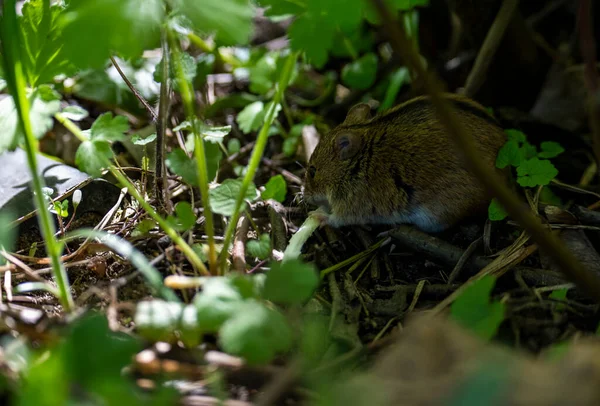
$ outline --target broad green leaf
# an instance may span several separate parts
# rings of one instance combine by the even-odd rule
[[[213,143],[222,142],[223,138],[231,132],[231,126],[226,126],[214,127],[204,126],[201,129],[201,133],[205,140]]]
[[[191,230],[194,226],[196,221],[196,217],[193,211],[193,209],[190,203],[186,201],[180,201],[175,206],[175,216],[168,216],[167,220],[177,231],[181,232]]]
[[[292,15],[298,15],[305,10],[305,5],[306,1],[300,0],[301,1],[293,0],[259,0],[258,2],[262,7],[266,7],[265,15],[269,16]]]
[[[225,45],[244,45],[248,42],[252,29],[252,18],[254,14],[254,10],[249,0],[168,0],[174,10],[189,18],[195,29],[206,34],[214,34],[218,43]]]
[[[185,79],[187,83],[191,83],[197,75],[197,65],[194,57],[187,53],[183,52],[179,52],[174,56],[169,59],[170,66],[169,67],[169,79],[174,82],[176,90],[179,90],[179,78],[176,72],[175,58],[179,58],[178,64],[181,68]],[[161,83],[162,73],[162,67],[163,65],[162,60],[157,64],[154,74],[154,79],[157,83]]]
[[[155,141],[158,134],[154,133],[144,138],[141,138],[141,136],[137,134],[132,135],[131,140],[132,143],[136,145],[143,146],[147,145]]]
[[[284,153],[287,157],[293,157],[296,155],[300,141],[299,138],[295,137],[292,137],[284,139],[282,149]]]
[[[229,154],[233,154],[239,152],[241,148],[241,143],[239,139],[235,138],[231,138],[227,143],[227,150]]]
[[[137,237],[141,237],[146,235],[157,226],[157,224],[153,219],[147,218],[137,223],[137,224],[131,234],[131,236],[135,238]]]
[[[508,215],[508,214],[504,208],[498,201],[496,198],[493,198],[488,208],[488,218],[493,221],[497,221],[504,220]]]
[[[108,168],[114,155],[109,142],[102,140],[94,140],[92,141],[85,141],[78,147],[75,158],[75,162],[79,169],[87,173],[93,177],[100,177],[102,174],[102,170]]]
[[[212,333],[217,332],[222,325],[229,319],[235,315],[244,304],[244,298],[232,278],[220,277],[213,277],[207,279],[203,286],[203,291],[197,294],[194,298],[193,304],[197,311],[197,318],[199,327],[205,332]]]
[[[562,288],[564,289],[555,290],[550,293],[549,298],[556,300],[565,302],[566,300],[567,293],[569,289],[567,288]],[[564,303],[559,303],[557,304],[556,305],[556,310],[560,310],[564,309],[565,305]]]
[[[213,212],[226,216],[230,216],[234,214],[236,200],[241,191],[242,181],[241,179],[227,179],[220,185],[214,188],[209,191],[210,197],[210,204]],[[252,201],[257,198],[257,191],[255,185],[251,183],[246,192],[244,199]],[[245,201],[241,206],[240,211],[245,210]]]
[[[246,106],[237,116],[236,120],[241,130],[245,133],[249,133],[258,130],[262,125],[264,120],[265,114],[264,102],[257,101]]]
[[[273,88],[277,80],[276,72],[277,68],[277,61],[278,53],[272,52],[266,54],[261,58],[252,66],[248,69],[249,73],[250,85],[249,87],[251,92],[259,94],[265,94]]]
[[[216,177],[218,172],[220,163],[223,156],[223,152],[217,143],[213,142],[204,142],[207,170],[207,174],[209,182],[213,181]]]
[[[198,186],[197,167],[195,160],[191,159],[182,149],[177,148],[167,155],[166,162],[167,167],[174,173],[182,178],[185,182],[193,186]]]
[[[525,141],[521,147],[522,154],[523,156],[523,160],[527,160],[537,156],[538,152],[536,146],[531,144]]]
[[[100,68],[104,66],[109,57],[114,54],[118,54],[127,59],[140,56],[144,50],[156,47],[159,43],[160,27],[165,15],[165,8],[162,0],[71,0],[60,21],[63,26],[64,49],[70,61],[80,68]]]
[[[13,249],[15,244],[16,238],[16,229],[9,226],[10,223],[15,219],[12,214],[5,209],[0,214],[0,247],[9,252]],[[0,264],[3,264],[4,258],[0,259]]]
[[[283,176],[279,174],[271,177],[265,186],[265,190],[261,193],[261,197],[265,200],[269,199],[273,199],[281,203],[285,200],[287,192],[287,185]]]
[[[79,106],[73,105],[69,105],[62,110],[61,113],[63,116],[73,121],[79,121],[87,117],[88,117],[89,114],[86,110]]]
[[[28,98],[30,105],[30,119],[33,132],[36,138],[41,138],[54,127],[53,115],[59,111],[60,107],[60,102],[56,94],[45,87],[40,87],[31,93]],[[22,140],[23,134],[18,123],[18,118],[16,109],[13,100],[12,96],[6,96],[0,100],[0,153],[6,150],[14,150]]]
[[[490,297],[496,281],[494,277],[488,275],[477,281],[465,289],[462,293],[451,306],[451,314],[452,318],[481,337],[488,340],[495,336],[500,325],[504,319],[505,306],[502,302],[496,301],[491,302]]]
[[[92,125],[90,130],[87,132],[91,140],[120,141],[125,139],[124,135],[129,129],[129,124],[127,118],[123,116],[118,116],[114,117],[110,111],[99,116]]]
[[[534,187],[540,185],[546,185],[557,176],[558,171],[550,161],[546,160],[541,160],[537,158],[533,158],[524,162],[517,168],[518,182],[521,186],[528,187]]]
[[[255,257],[259,259],[259,260],[263,260],[269,257],[271,253],[271,243],[269,234],[263,233],[258,240],[254,239],[251,239],[246,242],[246,246],[247,254],[251,257]]]
[[[286,304],[301,304],[307,301],[313,294],[319,283],[319,275],[314,265],[302,262],[296,259],[292,259],[282,263],[276,262],[271,263],[271,268],[267,275],[263,294],[266,299],[277,303]]]
[[[276,310],[267,307],[262,303],[249,299],[221,328],[219,336],[219,341],[224,350],[229,353],[243,357],[250,365],[265,364],[272,360],[279,353],[289,350],[292,344],[292,331],[284,316]]]
[[[502,146],[498,153],[495,166],[502,169],[509,165],[517,167],[524,161],[523,152],[519,146],[518,142],[514,140],[509,140]]]
[[[559,143],[555,142],[547,141],[549,142],[542,142],[540,146],[542,151],[538,153],[538,157],[543,158],[553,158],[561,154],[565,150]]]
[[[23,4],[22,14],[19,18],[19,27],[22,33],[24,52],[22,53],[25,73],[29,84],[34,88],[41,84],[50,83],[54,77],[60,74],[70,75],[74,72],[74,68],[65,54],[63,47],[64,40],[61,28],[58,23],[58,19],[63,9],[60,5],[52,5],[46,0],[29,0]]]
[[[190,303],[183,308],[179,325],[179,339],[183,342],[186,347],[191,348],[195,347],[200,344],[202,337],[203,331],[198,320],[198,313],[195,306]]]
[[[344,84],[353,89],[365,90],[371,87],[375,81],[377,75],[378,57],[373,53],[368,53],[360,58],[344,66],[342,70],[342,80]]]
[[[525,134],[521,131],[516,129],[507,129],[506,128],[505,133],[507,136],[508,140],[512,140],[517,142],[518,143],[522,143],[526,142],[526,138]]]
[[[154,299],[156,300],[142,301],[138,303],[134,318],[138,332],[145,338],[154,341],[173,341],[183,310],[183,304],[176,302],[169,302]]]
[[[306,14],[296,19],[288,29],[288,35],[293,49],[305,52],[307,59],[317,68],[322,68],[328,60],[328,53],[333,44],[333,39],[335,32],[335,27],[326,23],[311,15]]]

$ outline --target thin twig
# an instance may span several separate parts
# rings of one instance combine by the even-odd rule
[[[170,105],[169,100],[169,54],[168,41],[166,37],[167,33],[163,30],[161,35],[162,55],[162,70],[159,103],[158,117],[156,121],[156,131],[157,135],[156,140],[155,165],[155,195],[160,206],[170,212],[171,210],[170,200],[168,198],[168,189],[165,164],[166,140],[166,131]]]
[[[145,108],[151,116],[154,121],[157,119],[157,114],[153,108],[148,102],[139,92],[134,86],[133,84],[127,77],[120,67],[118,63],[114,57],[110,55],[110,60],[123,80],[134,95],[140,102]]]
[[[512,218],[516,220],[531,236],[547,254],[551,255],[556,261],[565,275],[595,299],[600,301],[600,279],[586,270],[577,259],[561,242],[556,235],[549,233],[538,217],[532,215],[530,211],[505,184],[498,174],[481,159],[474,142],[472,133],[457,119],[452,106],[443,96],[440,90],[439,80],[423,66],[423,61],[397,20],[393,18],[383,0],[371,0],[375,7],[388,33],[393,50],[402,57],[403,61],[418,75],[425,89],[430,96],[438,117],[441,123],[463,152],[467,166],[489,192],[496,197]]]
[[[489,67],[494,58],[497,49],[512,18],[514,12],[518,6],[519,0],[504,0],[500,9],[492,25],[489,30],[480,50],[473,67],[468,77],[462,93],[469,97],[473,97],[480,88],[484,81]]]

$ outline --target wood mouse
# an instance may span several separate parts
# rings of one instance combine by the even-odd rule
[[[362,103],[351,108],[344,122],[323,137],[310,157],[302,192],[306,202],[322,207],[325,211],[323,222],[334,227],[363,224],[413,224],[424,231],[437,232],[447,229],[469,215],[487,207],[490,198],[478,181],[466,168],[458,149],[437,118],[429,97],[421,96],[408,101],[372,119],[369,105]],[[445,93],[446,98],[453,103],[458,119],[472,132],[481,158],[494,169],[497,153],[506,140],[505,132],[483,106],[463,96]]]

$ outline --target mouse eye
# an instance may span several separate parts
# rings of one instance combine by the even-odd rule
[[[317,171],[315,166],[311,165],[308,169],[308,173],[311,179],[315,177]]]

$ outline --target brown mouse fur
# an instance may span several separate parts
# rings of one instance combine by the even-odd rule
[[[425,231],[442,231],[472,213],[486,207],[489,198],[475,177],[466,169],[458,149],[437,118],[428,97],[418,97],[396,107],[381,115],[371,118],[369,105],[359,104],[350,110],[344,122],[323,137],[310,158],[303,191],[304,198],[308,203],[323,206],[328,212],[325,222],[333,226],[360,224],[413,224]],[[504,132],[491,115],[479,104],[462,96],[447,94],[464,126],[473,133],[481,158],[493,168],[498,151],[506,141]]]

